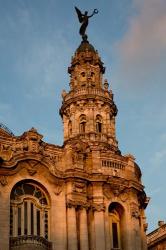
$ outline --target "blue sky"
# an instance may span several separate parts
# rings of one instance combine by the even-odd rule
[[[18,136],[33,126],[43,135],[45,141],[56,144],[62,144],[63,138],[62,123],[59,114],[59,110],[61,103],[61,89],[69,90],[69,76],[66,69],[70,64],[71,57],[80,43],[80,38],[78,33],[79,25],[74,9],[75,4],[79,9],[93,11],[94,7],[99,10],[99,14],[93,17],[88,28],[89,41],[93,44],[98,51],[106,67],[106,72],[105,76],[111,84],[119,111],[117,118],[117,136],[122,154],[130,153],[134,155],[143,172],[143,181],[147,195],[152,198],[146,212],[150,231],[156,227],[158,220],[166,220],[166,198],[165,194],[166,184],[166,170],[165,166],[166,154],[166,103],[165,99],[166,91],[166,0],[114,0],[68,1],[60,0],[0,0],[0,94],[0,121],[9,127]]]

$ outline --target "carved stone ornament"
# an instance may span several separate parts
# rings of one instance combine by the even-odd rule
[[[136,219],[138,219],[140,216],[140,212],[138,206],[135,202],[132,202],[130,205],[131,212],[131,216]]]
[[[73,185],[73,192],[80,193],[86,194],[84,193],[86,193],[86,184],[85,183],[75,182]]]
[[[32,176],[37,173],[37,165],[40,163],[34,160],[30,160],[29,162],[28,160],[28,165],[27,170],[30,176]]]
[[[107,199],[111,199],[113,196],[112,191],[111,193],[110,185],[106,184],[105,184],[103,188],[103,192],[105,196]]]
[[[95,211],[99,212],[104,211],[105,211],[106,208],[104,204],[102,203],[97,203],[99,204],[95,203],[97,204],[93,203],[92,206],[92,210]]]
[[[146,232],[148,228],[148,223],[145,223],[143,224],[144,232]]]
[[[13,155],[13,153],[10,147],[11,146],[5,145],[4,145],[0,147],[0,158],[4,161],[10,161]]]
[[[119,197],[124,203],[127,200],[129,195],[128,196],[128,192],[125,186],[117,184],[116,182],[115,184],[113,183],[111,184],[105,184],[103,188],[104,195],[105,195],[107,199],[110,199],[114,197]]]
[[[67,200],[67,208],[74,208],[72,207],[77,208],[79,207],[81,209],[86,208],[84,209],[88,209],[90,206],[88,202],[84,202],[80,200],[69,200],[71,199]]]
[[[62,193],[63,187],[64,185],[61,183],[60,183],[56,185],[54,189],[55,196],[56,195],[60,195],[61,191]]]
[[[120,194],[120,198],[122,202],[128,201],[127,200],[129,196],[129,194],[127,190],[126,190]]]
[[[4,186],[8,184],[7,176],[0,176],[0,182],[2,186]]]

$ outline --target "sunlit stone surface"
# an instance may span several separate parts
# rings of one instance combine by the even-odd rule
[[[48,250],[141,250],[147,250],[145,230],[147,226],[144,211],[148,202],[141,180],[141,172],[132,155],[122,155],[118,147],[115,125],[115,118],[117,114],[117,108],[114,102],[112,91],[107,80],[102,80],[105,69],[97,51],[88,41],[82,41],[72,58],[68,72],[70,76],[70,92],[62,91],[62,105],[60,109],[64,130],[64,142],[63,146],[54,145],[44,142],[41,135],[33,128],[19,136],[15,136],[2,125],[0,129],[0,250],[25,250],[29,249]]]

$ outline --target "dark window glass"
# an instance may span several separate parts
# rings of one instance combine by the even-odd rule
[[[45,238],[48,239],[48,213],[49,212],[45,211],[45,222],[44,220],[45,226]]]
[[[24,190],[25,194],[33,195],[34,189],[35,189],[33,185],[29,184],[24,184]]]
[[[21,235],[21,209],[22,208],[18,207],[18,235]]]
[[[119,247],[118,238],[118,232],[117,223],[112,223],[112,227],[113,241],[113,248],[118,248]]]
[[[96,124],[96,132],[101,133],[102,131],[102,123],[98,122]]]
[[[10,208],[10,236],[12,236],[13,232],[13,210],[11,206]]]
[[[40,235],[40,212],[41,211],[37,210],[37,235]]]
[[[80,133],[85,133],[85,130],[86,122],[81,122],[80,125]]]
[[[33,236],[34,232],[34,207],[32,202],[31,204],[31,233]]]
[[[27,202],[25,202],[24,205],[24,234],[27,235]]]

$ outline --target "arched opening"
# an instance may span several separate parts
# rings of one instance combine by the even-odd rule
[[[72,123],[73,122],[69,121],[68,126],[68,136],[70,137],[72,134]]]
[[[36,248],[34,249],[44,249],[46,250],[51,249],[51,244],[52,243],[48,242],[49,238],[49,216],[50,204],[47,192],[43,187],[36,182],[31,180],[23,180],[25,181],[18,182],[13,188],[11,192],[10,199],[10,250],[16,250],[29,249],[31,245],[33,250],[33,244]]]
[[[96,118],[96,132],[98,133],[102,133],[102,117],[99,115],[97,115]]]
[[[122,206],[118,203],[116,202],[112,202],[114,203],[111,203],[108,209],[109,217],[109,228],[110,236],[111,250],[119,250],[124,249],[124,244],[125,246],[123,234],[124,226],[124,210]]]
[[[82,114],[80,117],[79,122],[80,120],[79,125],[79,132],[81,133],[85,133],[86,131],[86,115]]]

